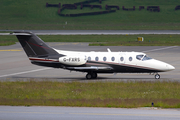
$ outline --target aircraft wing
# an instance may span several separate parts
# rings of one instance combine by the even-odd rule
[[[100,67],[93,66],[89,67],[67,67],[68,69],[77,70],[112,70],[114,68],[110,67]]]

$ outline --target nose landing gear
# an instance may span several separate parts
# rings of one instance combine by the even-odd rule
[[[150,75],[154,75],[155,80],[156,79],[160,79],[160,75],[157,73],[150,73]]]
[[[155,79],[160,79],[160,75],[159,74],[155,74]]]

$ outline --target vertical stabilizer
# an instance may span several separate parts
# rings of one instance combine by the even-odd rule
[[[58,54],[54,49],[50,47],[43,41],[37,36],[34,34],[30,32],[14,32],[14,33],[18,39],[23,48],[26,53],[28,57],[39,57],[43,56],[54,55]]]

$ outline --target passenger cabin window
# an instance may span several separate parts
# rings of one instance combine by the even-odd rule
[[[146,55],[145,55],[143,59],[143,61],[153,59],[151,58]]]
[[[144,55],[138,55],[137,54],[136,59],[141,60],[142,60],[142,59]]]
[[[132,61],[132,57],[129,57],[129,61]]]
[[[91,61],[91,57],[88,57],[88,61]]]
[[[94,59],[97,61],[100,59],[97,57]]]
[[[124,61],[124,57],[121,57],[120,60],[123,61]]]
[[[111,60],[114,61],[115,61],[115,57],[112,57]]]
[[[108,59],[105,57],[103,57],[103,61],[106,61]]]

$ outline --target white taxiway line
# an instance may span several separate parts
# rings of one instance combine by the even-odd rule
[[[169,47],[162,48],[149,50],[145,51],[141,51],[144,52],[150,52],[163,50],[168,49],[174,48],[179,46],[171,46]]]
[[[5,75],[1,75],[0,78],[3,77],[11,76],[15,75],[19,75],[22,74],[35,72],[40,71],[51,69],[53,68],[42,68],[44,69],[39,69],[33,70],[22,72],[9,74]]]

